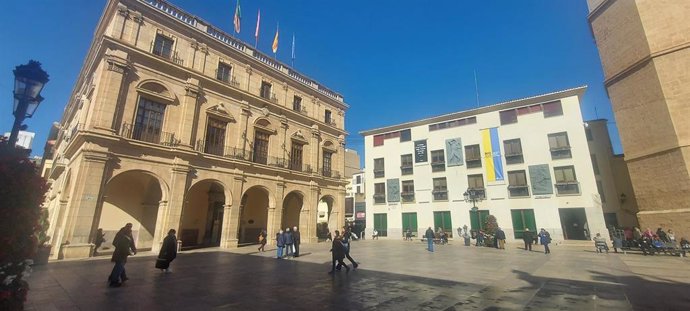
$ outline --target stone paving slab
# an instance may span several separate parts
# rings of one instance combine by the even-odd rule
[[[550,255],[544,255],[538,245],[533,252],[524,251],[516,245],[509,245],[506,250],[449,245],[437,246],[434,253],[426,251],[424,243],[384,240],[352,242],[352,255],[360,264],[360,269],[328,275],[330,267],[330,245],[325,243],[301,245],[302,257],[286,260],[276,260],[274,250],[258,253],[253,246],[229,250],[214,248],[181,253],[172,265],[174,273],[164,274],[154,268],[155,258],[152,253],[132,256],[126,266],[130,280],[121,288],[108,288],[106,280],[113,264],[106,258],[51,263],[44,266],[37,266],[29,279],[30,287],[27,310],[603,310],[690,310],[690,298],[685,298],[690,289],[690,259],[669,256],[644,256],[633,254],[598,254],[588,247],[554,246]]]

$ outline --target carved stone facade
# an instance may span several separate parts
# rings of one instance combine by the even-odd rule
[[[46,163],[59,159],[64,165],[54,166],[46,174],[51,184],[46,203],[49,210],[54,258],[81,258],[93,255],[96,230],[102,227],[109,244],[117,231],[127,223],[132,223],[137,246],[141,249],[157,250],[169,229],[176,229],[183,247],[218,246],[228,248],[257,243],[260,230],[266,230],[270,244],[279,228],[299,227],[303,242],[316,242],[323,224],[318,224],[318,210],[325,210],[328,228],[333,231],[344,224],[345,180],[340,177],[344,169],[344,115],[333,116],[335,123],[324,122],[324,110],[344,110],[348,108],[340,95],[256,51],[223,33],[164,1],[110,0],[107,4],[71,98],[59,123],[52,156]],[[297,98],[319,98],[320,106],[308,106],[309,114],[293,110],[292,99]],[[262,81],[272,81],[271,97],[262,96]]]

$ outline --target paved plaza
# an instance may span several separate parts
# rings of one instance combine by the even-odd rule
[[[426,252],[424,243],[383,240],[354,241],[351,254],[361,264],[360,268],[349,273],[342,271],[333,276],[326,274],[330,267],[329,243],[302,245],[302,257],[281,261],[274,258],[275,251],[256,253],[255,247],[245,247],[233,250],[208,249],[181,253],[172,265],[174,272],[166,274],[154,269],[155,257],[151,254],[140,254],[131,257],[126,267],[130,280],[119,288],[108,288],[106,279],[112,267],[108,258],[58,262],[36,267],[29,280],[31,287],[27,304],[27,310],[359,310],[690,310],[690,259],[670,256],[643,256],[639,254],[597,254],[592,247],[572,245],[553,245],[551,255],[542,254],[540,245],[532,252],[523,251],[517,244],[509,244],[506,250],[462,246],[457,243],[437,247],[434,253]]]

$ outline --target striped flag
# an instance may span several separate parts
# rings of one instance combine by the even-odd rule
[[[236,8],[234,16],[234,28],[235,32],[239,34],[240,32],[240,27],[241,15],[240,4],[239,0],[237,0]]]
[[[259,32],[260,26],[260,8],[258,11],[256,26],[255,33],[255,42],[256,40],[255,48],[257,44],[258,45]]]
[[[274,54],[277,53],[278,48],[279,32],[279,24],[277,24],[276,32],[272,46],[272,50]]]

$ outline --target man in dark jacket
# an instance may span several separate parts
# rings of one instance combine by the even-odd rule
[[[425,233],[425,238],[426,238],[428,243],[428,247],[427,249],[428,251],[433,252],[433,243],[435,236],[435,234],[432,228],[430,227],[429,226]]]
[[[534,233],[529,230],[529,228],[525,228],[525,230],[523,234],[523,240],[525,244],[525,248],[523,249],[531,251],[532,250],[532,246],[534,239]]]
[[[132,223],[127,223],[125,227],[121,228],[113,240],[113,244],[115,248],[111,261],[116,262],[109,278],[110,286],[113,287],[120,287],[124,281],[128,280],[125,270],[125,265],[131,250],[133,255],[137,252],[132,234]]]
[[[498,249],[505,249],[505,242],[506,238],[505,233],[501,228],[498,228],[495,234],[495,237]]]
[[[337,268],[338,271],[343,265],[346,269],[346,272],[349,272],[350,268],[344,263],[344,259],[346,256],[346,249],[342,242],[342,237],[337,229],[335,232],[335,237],[332,242],[332,246],[331,250],[332,254],[332,269],[327,273],[333,274]],[[337,261],[337,267],[335,266]]]
[[[348,226],[345,227],[343,227],[343,233],[341,236],[341,242],[344,248],[346,257],[352,264],[354,269],[357,269],[359,264],[351,257],[350,252],[351,246],[352,234]]]
[[[297,226],[294,226],[293,229],[293,234],[292,234],[294,245],[294,257],[299,257],[299,246],[301,242],[300,239],[300,233]]]
[[[294,255],[293,251],[293,247],[294,241],[292,232],[291,232],[289,226],[285,231],[284,235],[285,241],[285,257],[287,258]]]

